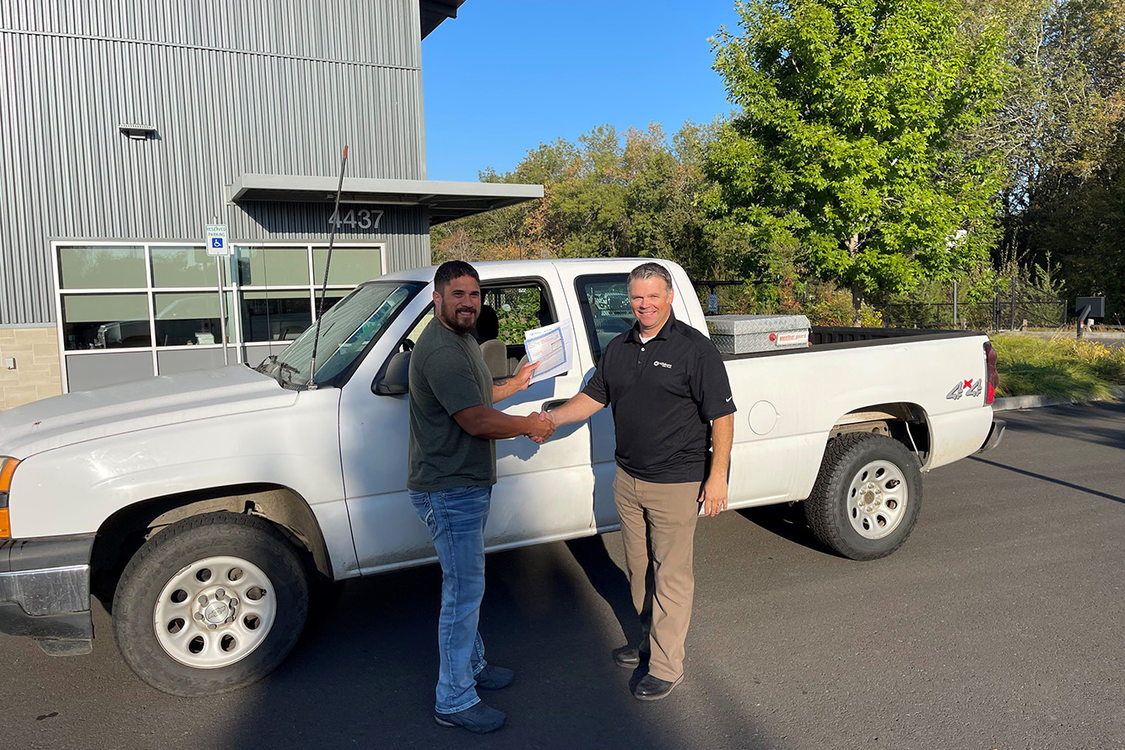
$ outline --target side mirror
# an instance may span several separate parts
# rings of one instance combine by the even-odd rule
[[[375,379],[372,390],[376,395],[402,395],[408,393],[410,350],[394,354],[387,362]]]

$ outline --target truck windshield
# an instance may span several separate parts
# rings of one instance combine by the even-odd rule
[[[360,286],[325,312],[322,318],[318,344],[315,382],[317,386],[337,386],[371,343],[379,337],[388,324],[398,313],[425,285],[419,282],[388,282],[371,282]],[[260,372],[275,377],[283,387],[301,389],[308,387],[316,324],[306,330],[279,355],[267,357],[256,369]]]

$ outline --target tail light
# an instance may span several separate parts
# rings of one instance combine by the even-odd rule
[[[983,346],[985,355],[987,387],[984,404],[989,405],[993,403],[995,397],[995,393],[999,383],[999,378],[997,366],[997,354],[991,343],[986,341]]]

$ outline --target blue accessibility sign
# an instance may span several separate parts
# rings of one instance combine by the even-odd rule
[[[207,241],[207,251],[208,255],[217,256],[229,254],[229,247],[227,243],[227,226],[222,224],[208,224],[205,228],[205,233]]]

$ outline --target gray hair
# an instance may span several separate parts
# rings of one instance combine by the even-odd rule
[[[670,274],[664,266],[654,262],[646,262],[634,268],[630,273],[627,280],[628,285],[640,280],[659,277],[664,280],[668,290],[672,291],[672,279]]]

